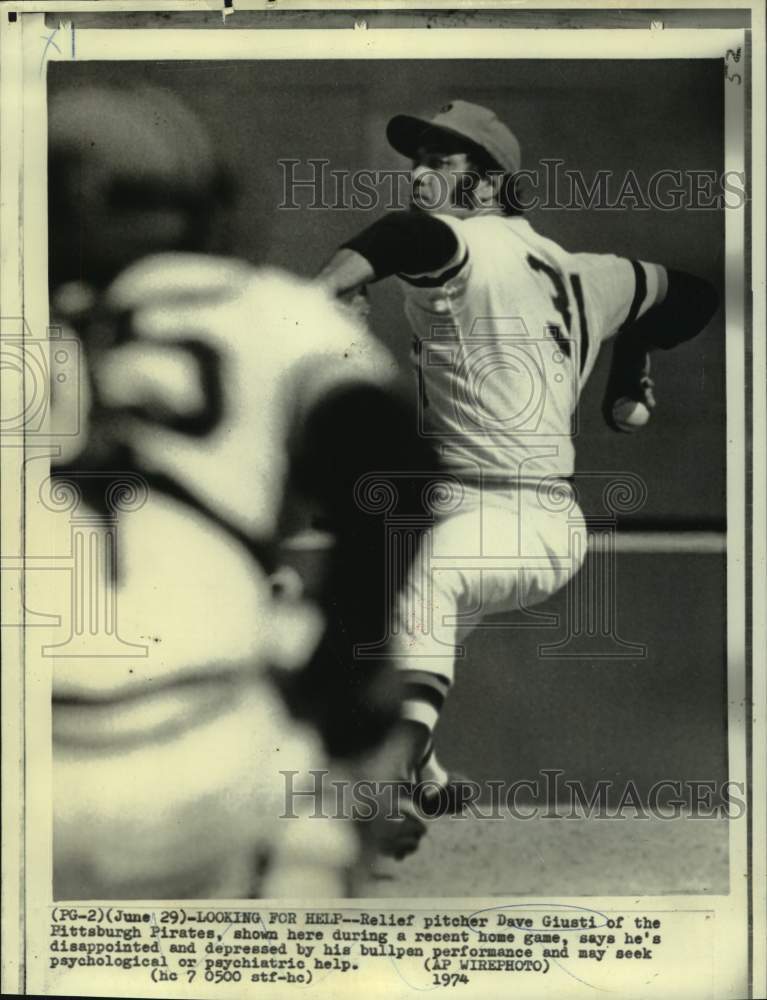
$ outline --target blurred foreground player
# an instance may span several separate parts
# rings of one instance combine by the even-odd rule
[[[421,431],[438,445],[450,478],[451,507],[424,541],[423,557],[404,592],[399,662],[405,687],[399,777],[428,789],[449,809],[457,787],[434,755],[433,732],[453,685],[458,645],[487,615],[534,606],[561,589],[582,565],[587,545],[586,528],[571,481],[576,463],[571,420],[602,345],[613,338],[614,354],[604,405],[605,418],[614,430],[630,431],[648,420],[654,401],[649,373],[649,352],[672,348],[702,332],[717,307],[717,295],[708,281],[660,265],[608,254],[572,253],[534,230],[522,214],[517,186],[521,151],[515,135],[487,108],[456,99],[428,120],[400,114],[389,122],[386,135],[392,147],[412,161],[412,210],[389,213],[347,241],[319,274],[318,281],[336,296],[358,293],[369,283],[396,275],[403,291],[419,384]],[[415,813],[403,851],[413,849],[424,828]]]
[[[347,894],[358,848],[357,834],[344,822],[308,818],[316,803],[294,805],[301,819],[278,819],[286,811],[284,771],[306,773],[376,751],[395,714],[385,661],[354,665],[354,646],[386,634],[385,548],[381,524],[354,504],[353,485],[366,469],[421,468],[424,459],[406,406],[393,389],[394,362],[341,308],[316,289],[288,275],[206,253],[222,181],[208,137],[193,114],[166,92],[98,88],[61,93],[50,105],[50,265],[52,322],[83,344],[79,402],[54,393],[54,421],[73,423],[72,406],[79,406],[80,432],[63,447],[52,490],[73,482],[83,497],[72,518],[92,517],[86,561],[97,567],[79,596],[62,592],[60,655],[53,661],[54,873],[56,898],[123,898],[337,896]],[[311,522],[317,516],[335,540],[312,600],[307,598],[295,573],[281,573],[281,588],[272,586],[280,563],[279,539]],[[123,507],[114,528],[98,518]]]

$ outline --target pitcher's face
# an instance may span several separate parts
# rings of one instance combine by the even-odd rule
[[[478,178],[465,152],[450,153],[432,148],[423,148],[418,150],[412,169],[412,205],[424,211],[462,217],[471,213],[473,209],[472,196]]]

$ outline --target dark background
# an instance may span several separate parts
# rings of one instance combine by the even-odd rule
[[[236,180],[240,200],[226,235],[233,254],[311,276],[340,243],[381,213],[338,209],[282,210],[284,172],[279,159],[329,159],[328,170],[403,169],[408,165],[385,144],[384,127],[393,113],[431,113],[456,97],[491,106],[519,136],[524,167],[535,168],[542,158],[559,158],[590,181],[598,170],[634,171],[643,186],[658,169],[723,171],[723,90],[721,61],[605,61],[304,61],[300,62],[52,64],[49,68],[50,89],[89,81],[148,82],[180,93],[207,123]],[[625,639],[647,646],[646,658],[539,659],[536,647],[560,632],[514,628],[482,630],[473,635],[440,733],[445,757],[476,778],[534,777],[540,767],[561,767],[573,778],[630,777],[643,786],[659,778],[722,778],[726,776],[725,566],[722,555],[666,555],[651,552],[619,556],[618,628]],[[651,424],[636,436],[614,435],[604,426],[599,409],[608,358],[601,358],[583,398],[576,452],[579,471],[637,473],[648,484],[645,507],[621,521],[622,532],[648,526],[668,532],[698,527],[722,528],[725,514],[725,417],[723,313],[721,309],[706,332],[694,342],[654,358],[659,406]],[[537,210],[528,216],[534,226],[569,249],[617,253],[691,271],[711,280],[723,295],[724,217],[723,210]],[[373,289],[373,329],[405,364],[410,337],[397,288],[391,281]],[[585,485],[582,499],[586,513],[601,513],[598,488]],[[543,610],[562,613],[567,595],[557,595]]]

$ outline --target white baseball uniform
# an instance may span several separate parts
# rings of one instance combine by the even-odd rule
[[[89,561],[108,560],[85,585],[83,605],[71,608],[69,583],[61,589],[61,628],[50,640],[60,654],[53,659],[54,712],[55,864],[58,896],[163,897],[249,894],[255,851],[276,846],[298,856],[305,891],[338,895],[341,889],[331,876],[354,856],[356,838],[340,824],[276,822],[285,807],[283,769],[306,773],[326,759],[317,733],[292,718],[266,671],[269,666],[304,666],[319,640],[323,624],[313,606],[275,603],[266,571],[244,541],[273,539],[284,504],[290,439],[307,409],[327,391],[350,382],[386,383],[395,369],[391,357],[317,289],[288,275],[218,258],[171,254],[140,260],[117,279],[105,296],[107,330],[126,326],[104,349],[96,334],[87,347],[93,399],[100,407],[82,432],[80,447],[93,448],[92,436],[107,433],[132,452],[131,465],[150,486],[145,501],[118,518],[116,582],[110,589],[108,530],[92,522],[85,545]],[[126,466],[103,461],[97,448],[80,484],[99,486],[99,469],[118,483]],[[69,519],[56,514],[53,528],[62,527],[61,550],[69,552]],[[305,889],[309,868],[332,883]],[[285,886],[272,881],[265,894],[280,894]]]
[[[536,232],[524,218],[491,214],[459,219],[438,215],[455,233],[459,246],[453,259],[438,272],[399,276],[405,295],[406,313],[414,334],[413,357],[419,380],[421,431],[438,445],[453,483],[452,498],[441,503],[442,516],[424,542],[420,569],[413,572],[405,610],[406,631],[401,634],[401,667],[453,678],[456,643],[489,614],[537,604],[561,588],[580,567],[587,547],[584,520],[567,480],[574,472],[573,424],[580,393],[594,366],[601,343],[653,305],[659,293],[656,269],[612,255],[570,252]],[[408,705],[408,713],[431,727],[436,720],[436,708]]]

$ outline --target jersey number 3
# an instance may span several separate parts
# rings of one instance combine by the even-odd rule
[[[526,260],[529,267],[535,272],[544,274],[550,280],[553,290],[551,301],[562,318],[566,334],[559,325],[547,325],[547,331],[555,340],[567,357],[572,357],[572,342],[571,338],[572,316],[566,285],[561,273],[540,259],[528,253]],[[570,281],[577,306],[581,338],[580,349],[580,372],[584,369],[588,352],[589,339],[581,281],[579,275],[571,274]]]

